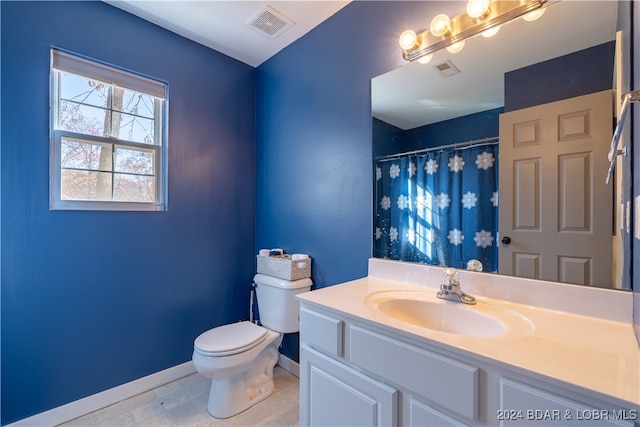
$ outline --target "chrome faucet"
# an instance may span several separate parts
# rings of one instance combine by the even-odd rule
[[[459,276],[457,270],[450,268],[448,268],[443,272],[447,282],[440,285],[440,290],[437,294],[438,298],[444,299],[471,305],[476,303],[476,298],[466,294],[461,290]]]

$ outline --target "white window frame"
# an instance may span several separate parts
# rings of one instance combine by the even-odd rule
[[[94,61],[54,48],[51,52],[50,113],[50,210],[93,210],[116,211],[167,211],[167,114],[168,108],[166,83],[155,80]],[[62,166],[61,162],[63,138],[75,139],[98,145],[110,145],[114,154],[118,147],[154,152],[155,190],[155,200],[151,202],[81,200],[62,200],[61,195],[61,184]],[[59,129],[58,123],[60,99],[59,92],[60,81],[59,76],[60,72],[67,72],[152,96],[156,99],[154,110],[154,145],[121,140],[113,137],[103,137],[72,132]],[[113,166],[109,172],[114,178],[115,174]]]

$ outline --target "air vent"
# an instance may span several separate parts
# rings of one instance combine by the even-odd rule
[[[445,78],[460,73],[460,70],[449,60],[448,60],[444,62],[433,66],[433,67],[441,76]]]
[[[254,30],[267,37],[273,39],[279,36],[289,28],[294,25],[294,22],[272,7],[267,5],[266,5],[260,9],[250,18],[244,23]]]

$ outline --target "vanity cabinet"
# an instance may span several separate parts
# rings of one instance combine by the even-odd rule
[[[300,315],[300,422],[302,426],[443,426],[487,425],[514,426],[524,425],[545,426],[568,425],[633,426],[639,415],[634,408],[630,410],[546,382],[518,371],[466,353],[431,344],[425,341],[361,319],[302,301]]]
[[[593,406],[574,400],[570,394],[566,396],[551,392],[525,383],[502,377],[500,381],[500,409],[499,415],[504,426],[526,426],[535,423],[539,425],[568,426],[586,426],[590,425],[605,426],[633,426],[639,417],[637,410],[623,409],[610,406],[603,402],[596,402]]]
[[[301,345],[301,370],[304,369],[304,386],[301,381],[301,390],[305,391],[301,396],[301,407],[306,408],[301,414],[301,425],[328,426],[388,426],[395,425],[397,418],[397,405],[398,393],[396,389],[376,380],[330,358],[325,355],[314,350],[305,344]]]

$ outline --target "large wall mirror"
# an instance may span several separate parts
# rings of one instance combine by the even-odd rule
[[[374,187],[374,257],[486,271],[501,274],[615,289],[628,290],[631,284],[627,277],[630,259],[621,231],[620,193],[625,191],[625,161],[621,159],[614,181],[605,187],[606,157],[615,124],[618,94],[628,89],[630,45],[630,10],[628,2],[564,0],[550,4],[540,18],[531,22],[521,18],[502,26],[495,36],[469,38],[461,52],[451,53],[446,50],[436,52],[428,64],[414,62],[372,79],[373,148],[375,168]],[[526,147],[524,156],[514,148]],[[629,138],[628,128],[622,138]]]

